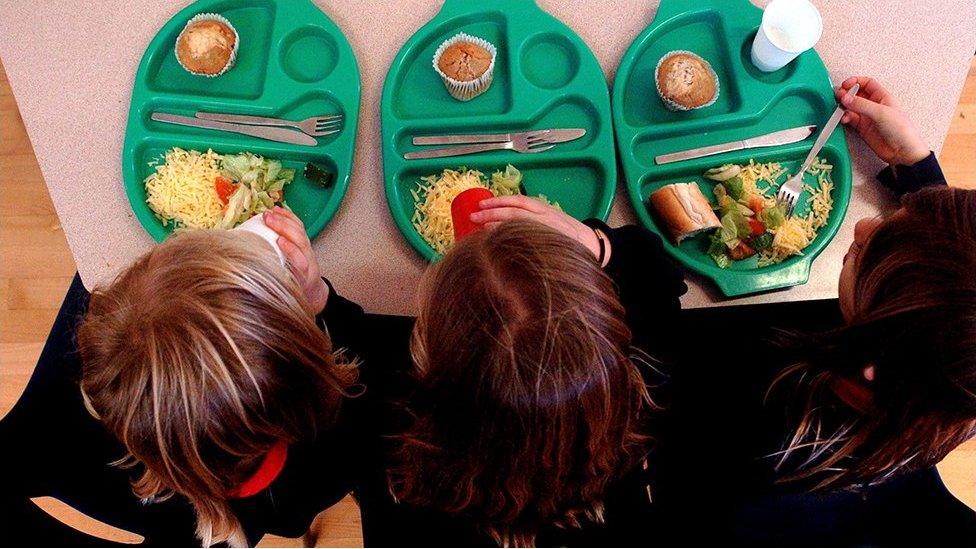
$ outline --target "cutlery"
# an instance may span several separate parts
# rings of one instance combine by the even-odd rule
[[[654,159],[657,164],[664,164],[704,157],[737,150],[783,145],[798,142],[804,140],[816,130],[816,125],[798,127],[731,142],[660,155]]]
[[[808,155],[797,173],[783,184],[777,194],[777,202],[787,204],[786,216],[792,216],[800,196],[802,188],[804,174],[816,158],[818,154],[838,124],[845,111],[840,103],[824,126]],[[846,94],[845,99],[856,94],[859,89],[859,84],[854,84]]]
[[[195,112],[196,118],[221,122],[263,126],[280,126],[296,128],[310,136],[316,137],[338,133],[341,129],[343,118],[341,114],[335,115],[312,117],[299,121],[258,116],[200,112]]]
[[[317,140],[303,133],[283,128],[254,126],[199,119],[191,117],[155,112],[151,116],[152,120],[186,126],[224,131],[247,135],[273,141],[312,146],[317,145]]]
[[[413,145],[442,145],[509,142],[519,133],[504,133],[502,134],[443,135],[439,136],[424,136],[414,137],[412,141]],[[572,128],[570,129],[550,129],[538,130],[534,133],[548,137],[551,143],[559,143],[576,139],[585,135],[586,129]]]

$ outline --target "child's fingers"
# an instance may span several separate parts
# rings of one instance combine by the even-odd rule
[[[487,209],[472,213],[470,217],[472,222],[484,224],[494,222],[501,222],[513,219],[532,219],[536,215],[519,207],[494,207],[496,208]]]
[[[479,203],[479,207],[483,210],[498,208],[518,208],[532,212],[541,213],[544,211],[544,205],[538,200],[522,195],[513,195],[509,196],[496,197],[483,200]]]
[[[309,242],[303,226],[300,223],[281,215],[277,211],[265,212],[265,221],[267,225],[281,236],[287,239],[297,247],[303,250],[310,252],[311,250]]]
[[[304,228],[303,222],[291,211],[287,209],[280,206],[275,206],[273,209],[274,212],[279,214],[286,218],[287,218],[300,225]]]
[[[277,241],[293,273],[303,282],[306,277],[309,265],[307,256],[301,249],[286,238],[281,235]]]

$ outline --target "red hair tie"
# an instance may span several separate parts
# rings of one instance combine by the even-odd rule
[[[253,475],[236,488],[228,492],[228,496],[232,498],[245,498],[250,497],[266,489],[277,477],[283,469],[287,456],[288,446],[286,442],[279,441],[265,454],[260,465]]]
[[[470,234],[484,227],[482,224],[471,221],[470,215],[480,210],[480,202],[486,199],[493,198],[494,194],[488,189],[481,187],[476,187],[462,192],[453,199],[451,205],[451,211],[454,230],[454,234],[455,242],[459,241]]]

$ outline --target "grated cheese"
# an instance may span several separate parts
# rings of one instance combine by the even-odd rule
[[[488,188],[482,173],[476,170],[459,170],[445,169],[441,174],[423,177],[416,190],[410,190],[416,206],[412,219],[412,224],[425,241],[439,254],[445,254],[454,243],[453,223],[451,213],[451,203],[458,194],[472,188]]]
[[[155,169],[144,181],[147,196],[146,201],[157,217],[166,226],[172,221],[177,228],[215,228],[221,220],[223,205],[220,201],[214,185],[215,179],[219,175],[220,155],[210,150],[205,153],[174,148],[165,153],[163,163],[151,162]]]
[[[806,172],[816,177],[818,184],[816,188],[806,183],[803,188],[809,195],[810,210],[805,217],[795,216],[787,219],[783,225],[771,231],[774,235],[772,250],[760,252],[758,259],[758,266],[765,266],[781,262],[791,256],[802,255],[802,251],[816,238],[817,231],[826,225],[833,205],[832,191],[834,187],[831,177],[833,166],[818,157]],[[775,164],[776,168],[765,170],[763,174],[774,174],[768,190],[775,192],[782,183],[778,181],[779,177],[786,173],[784,169],[778,171],[779,165]],[[776,200],[770,196],[764,196],[765,200]],[[754,164],[750,160],[750,167]]]

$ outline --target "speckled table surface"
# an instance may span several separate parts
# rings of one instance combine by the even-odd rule
[[[121,184],[120,154],[133,77],[145,47],[161,25],[186,4],[183,0],[133,0],[126,3],[73,0],[0,0],[0,53],[46,181],[83,280],[88,287],[106,281],[154,243],[132,215]],[[343,293],[373,312],[408,314],[413,312],[413,290],[426,265],[396,230],[385,202],[380,144],[379,105],[383,81],[395,54],[410,35],[439,11],[439,0],[371,0],[315,2],[345,31],[360,64],[363,94],[355,168],[348,194],[336,218],[313,243],[323,270]],[[825,33],[817,48],[836,83],[853,74],[877,76],[903,102],[935,151],[941,148],[976,45],[976,4],[970,0],[892,0],[881,3],[863,0],[814,0],[823,14]],[[690,291],[683,300],[687,307],[815,299],[836,297],[836,280],[857,219],[889,209],[893,201],[872,179],[882,165],[856,137],[850,136],[854,165],[854,190],[847,218],[839,234],[815,263],[807,285],[735,300],[723,299],[707,281],[690,275]],[[574,29],[592,49],[611,82],[618,63],[631,42],[655,16],[657,0],[538,0],[541,6]],[[634,216],[620,184],[610,225],[633,222]]]

